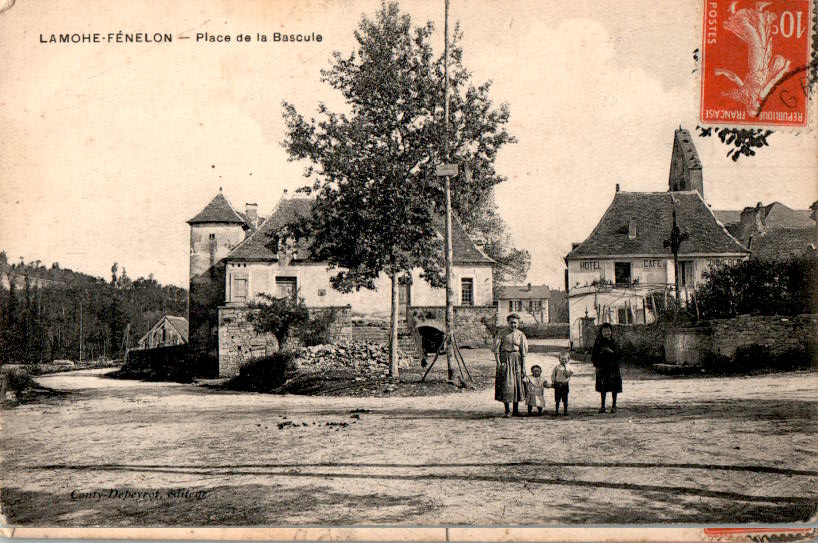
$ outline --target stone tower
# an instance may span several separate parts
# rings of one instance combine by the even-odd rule
[[[188,314],[189,326],[189,342],[191,350],[194,355],[202,358],[203,374],[212,373],[217,368],[218,348],[218,307],[225,302],[225,268],[223,259],[237,245],[244,240],[247,232],[250,228],[245,218],[234,209],[221,191],[207,204],[204,209],[187,222],[190,226],[190,276]]]
[[[670,165],[669,182],[669,191],[697,191],[704,199],[702,172],[702,166],[690,134],[687,130],[680,127],[675,131],[673,148]]]

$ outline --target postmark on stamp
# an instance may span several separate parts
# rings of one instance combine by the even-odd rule
[[[700,121],[706,124],[805,127],[808,121],[810,43],[812,16],[810,0],[706,0],[704,4],[702,72],[700,110]]]

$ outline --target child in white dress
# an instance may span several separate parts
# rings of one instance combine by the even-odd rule
[[[526,398],[528,415],[532,416],[533,407],[537,407],[538,416],[542,415],[544,404],[544,389],[549,387],[547,380],[542,374],[542,368],[538,365],[531,366],[531,375],[525,377],[526,391]]]

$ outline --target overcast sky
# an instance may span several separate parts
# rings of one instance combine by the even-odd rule
[[[302,164],[288,163],[283,148],[282,100],[292,101],[304,113],[313,113],[318,102],[338,99],[318,79],[333,50],[352,51],[354,30],[363,13],[372,14],[380,5],[373,1],[293,1],[101,2],[68,0],[59,2],[19,2],[0,16],[0,127],[3,147],[0,156],[0,245],[14,261],[21,256],[106,277],[114,260],[133,278],[153,273],[159,281],[188,286],[189,220],[222,188],[237,209],[256,201],[262,214],[269,211],[283,192],[303,185]],[[501,152],[496,168],[510,180],[497,189],[497,202],[517,245],[533,253],[529,282],[563,285],[563,255],[588,235],[612,199],[617,182],[625,190],[666,191],[673,130],[680,125],[695,132],[699,81],[693,54],[701,41],[700,2],[573,1],[560,3],[452,0],[451,15],[464,29],[465,64],[472,69],[475,81],[494,80],[493,99],[511,106],[510,130],[520,141]],[[758,156],[733,163],[718,140],[694,138],[703,164],[705,197],[716,210],[776,201],[803,210],[818,198],[818,138],[815,130],[775,134]],[[173,33],[172,44],[40,44],[40,34],[121,32]],[[321,43],[236,43],[236,33],[321,33]],[[416,23],[435,20],[442,50],[443,0],[402,2]],[[234,36],[228,45],[177,39],[200,31]]]

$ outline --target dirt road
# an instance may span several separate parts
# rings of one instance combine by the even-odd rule
[[[95,370],[40,377],[42,384],[70,394],[2,411],[2,506],[12,525],[111,526],[327,524],[474,524],[681,523],[782,522],[808,519],[818,504],[817,380],[815,373],[790,373],[741,378],[626,380],[618,414],[598,414],[591,369],[580,364],[571,391],[569,417],[500,419],[502,408],[489,389],[435,397],[365,398],[300,397],[217,392],[193,385],[115,381],[100,376]]]

